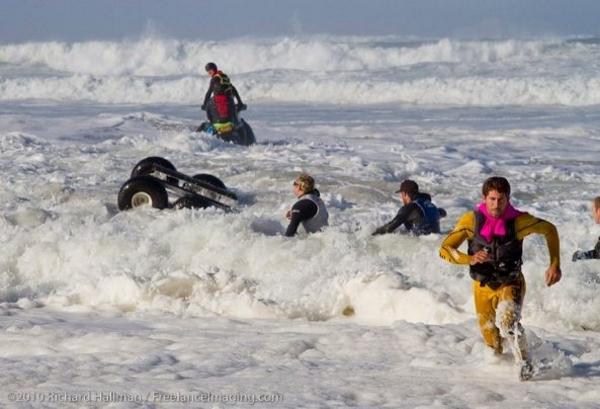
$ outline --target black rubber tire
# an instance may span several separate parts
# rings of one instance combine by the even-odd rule
[[[198,174],[193,176],[193,179],[199,180],[221,189],[227,189],[226,185],[220,179],[213,175],[209,174]]]
[[[176,171],[175,166],[168,160],[161,157],[147,157],[136,164],[131,173],[131,178],[148,175],[151,171],[151,167],[155,164],[171,170]]]
[[[201,209],[213,206],[213,203],[206,199],[202,197],[194,196],[188,195],[190,196],[184,196],[180,198],[174,203],[173,207],[177,209],[191,208],[196,209]]]
[[[124,183],[118,194],[118,206],[120,210],[125,210],[146,205],[150,205],[155,208],[162,209],[168,207],[168,195],[166,190],[160,182],[150,176],[139,176],[131,179]]]

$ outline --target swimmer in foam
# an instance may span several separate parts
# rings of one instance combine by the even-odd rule
[[[572,261],[586,260],[591,259],[600,259],[600,238],[599,238],[594,248],[590,250],[586,251],[579,250],[574,253],[572,257]],[[595,223],[600,224],[600,195],[594,198],[592,205],[592,215]]]
[[[324,203],[320,197],[320,193],[315,187],[315,179],[306,173],[302,173],[293,181],[293,193],[298,199],[294,204],[290,210],[286,212],[285,217],[290,221],[284,236],[291,237],[295,235],[299,226],[301,224],[307,233],[314,233],[322,230],[328,223],[328,212]]]
[[[404,224],[406,231],[415,235],[425,235],[433,233],[440,233],[440,218],[446,216],[446,211],[434,205],[429,194],[420,192],[418,184],[412,180],[407,179],[402,182],[399,189],[395,192],[400,195],[403,205],[400,209],[395,217],[391,221],[375,230],[371,235],[379,235],[391,233]]]

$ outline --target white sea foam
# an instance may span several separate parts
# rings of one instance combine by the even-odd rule
[[[594,136],[596,127],[562,127],[559,131],[541,127],[494,130],[428,127],[396,124],[395,115],[371,122],[370,127],[306,125],[302,120],[289,124],[282,137],[279,126],[259,121],[258,138],[266,142],[283,138],[283,145],[260,145],[244,150],[186,130],[185,122],[165,115],[138,112],[90,117],[80,126],[104,136],[99,142],[87,141],[72,124],[67,126],[74,144],[62,144],[59,137],[46,140],[28,131],[1,134],[2,157],[0,169],[11,182],[0,190],[5,207],[1,269],[6,272],[0,294],[5,302],[27,297],[61,305],[117,306],[125,310],[194,311],[198,313],[246,317],[302,317],[313,320],[326,320],[341,316],[347,307],[357,322],[388,323],[401,319],[435,324],[458,323],[470,317],[470,288],[461,268],[450,266],[437,257],[440,236],[416,239],[402,236],[369,237],[371,229],[393,216],[398,205],[389,200],[398,180],[410,175],[435,194],[451,214],[444,227],[449,229],[455,216],[475,203],[477,188],[464,178],[475,178],[478,184],[483,176],[504,170],[516,186],[516,202],[557,222],[561,231],[568,232],[563,240],[567,252],[585,244],[570,226],[576,208],[586,202],[583,198],[565,207],[554,200],[571,200],[580,183],[597,183],[598,167],[592,164],[597,154],[585,140]],[[138,211],[118,213],[115,208],[116,193],[138,159],[154,155],[167,156],[180,170],[192,174],[209,170],[237,189],[241,199],[241,213],[225,214],[218,211]],[[587,264],[572,266],[582,270],[579,275],[565,275],[564,290],[548,299],[541,283],[546,257],[544,243],[533,239],[526,246],[526,270],[532,272],[526,316],[540,324],[556,317],[566,326],[600,327],[596,318],[595,273]],[[326,232],[299,240],[283,238],[285,203],[290,201],[289,182],[302,168],[316,174],[332,216],[332,225]],[[569,296],[576,292],[584,299],[574,308]],[[26,129],[40,129],[37,122],[52,123],[46,119],[34,120]],[[320,122],[332,114],[324,111],[316,117]],[[537,147],[536,156],[530,156],[529,145]],[[586,175],[577,172],[580,166],[587,166]],[[47,125],[48,135],[57,132]]]

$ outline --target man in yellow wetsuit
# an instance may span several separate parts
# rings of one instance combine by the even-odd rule
[[[494,176],[487,179],[482,186],[483,201],[477,208],[462,215],[453,231],[444,240],[440,249],[440,256],[450,263],[470,266],[470,274],[473,279],[473,289],[475,305],[481,332],[486,344],[498,354],[502,353],[502,340],[506,339],[510,344],[516,359],[521,365],[520,376],[522,380],[529,380],[533,374],[533,368],[527,352],[527,345],[523,328],[520,323],[522,303],[525,292],[525,280],[521,271],[522,259],[522,242],[525,237],[535,233],[545,235],[550,255],[550,264],[545,273],[545,284],[550,287],[561,279],[559,252],[559,237],[554,225],[546,221],[515,209],[510,203],[510,185],[506,178]],[[466,239],[468,243],[468,254],[457,250]]]

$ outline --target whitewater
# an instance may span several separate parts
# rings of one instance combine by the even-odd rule
[[[600,39],[477,40],[322,36],[235,39],[220,42],[149,37],[112,42],[0,44],[0,222],[0,407],[136,407],[417,408],[600,408],[597,382],[600,376],[600,264],[596,261],[571,262],[573,251],[591,249],[600,234],[590,215],[590,199],[600,194]],[[513,186],[513,205],[555,223],[560,233],[563,280],[549,289],[542,278],[549,259],[543,236],[525,240],[523,269],[527,283],[523,321],[538,374],[532,382],[520,383],[510,353],[495,358],[483,345],[476,322],[467,268],[446,264],[437,254],[444,234],[419,237],[397,234],[372,237],[372,230],[393,218],[401,204],[393,193],[403,179],[411,177],[449,213],[442,221],[443,234],[450,230],[460,215],[479,203],[481,182],[491,175],[505,175]],[[222,179],[240,198],[236,211],[149,209],[118,212],[116,194],[138,161],[149,156],[167,157],[183,174],[210,173]],[[249,108],[243,115],[254,129],[258,143],[250,148],[231,145],[192,130],[203,121],[202,100],[209,81],[202,67],[213,60],[230,76]],[[284,212],[293,204],[292,181],[302,170],[314,176],[330,214],[330,226],[322,233],[286,238]]]

